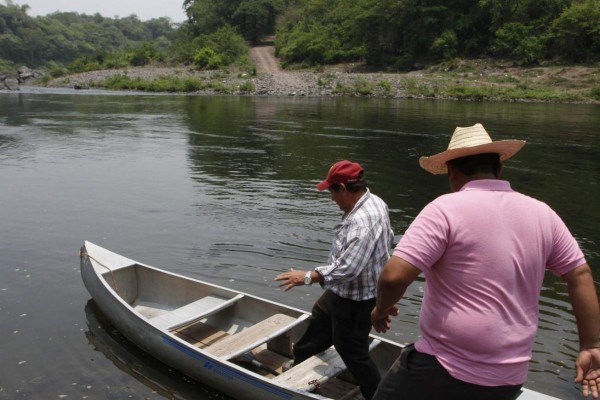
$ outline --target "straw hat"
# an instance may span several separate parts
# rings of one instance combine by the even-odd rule
[[[478,123],[470,127],[457,127],[452,136],[447,150],[429,157],[421,157],[418,162],[422,168],[433,174],[445,174],[448,172],[446,164],[447,161],[459,158],[478,154],[491,153],[499,153],[501,162],[511,157],[519,151],[524,146],[526,142],[522,140],[503,140],[494,142],[481,124]]]

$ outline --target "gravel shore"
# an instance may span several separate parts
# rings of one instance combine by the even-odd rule
[[[374,97],[405,97],[401,79],[399,74],[373,73],[356,73],[333,70],[326,72],[296,71],[260,72],[255,76],[241,75],[219,71],[196,71],[192,69],[183,67],[147,67],[133,67],[125,69],[103,70],[74,74],[50,80],[45,86],[52,87],[91,87],[100,85],[104,79],[117,75],[124,75],[134,79],[152,80],[162,78],[193,78],[205,81],[217,81],[224,86],[231,89],[228,93],[235,94],[277,96],[334,96],[362,90],[364,94],[368,94]],[[195,93],[200,94],[215,94],[215,89],[207,89]],[[255,90],[248,90],[247,82],[251,82]],[[244,91],[238,88],[244,84]],[[35,81],[29,84],[36,85]]]
[[[132,67],[124,69],[104,70],[69,75],[46,82],[43,86],[69,88],[92,87],[103,87],[103,80],[114,75],[125,75],[132,79],[154,80],[161,78],[193,78],[205,82],[207,89],[191,93],[201,95],[222,94],[241,95],[328,97],[333,96],[352,96],[386,98],[415,98],[539,102],[600,103],[600,88],[596,86],[599,71],[597,67],[574,66],[570,67],[556,66],[538,66],[529,68],[497,65],[487,60],[471,60],[448,68],[437,66],[405,73],[359,72],[361,66],[349,65],[340,65],[321,70],[294,70],[260,71],[254,76],[235,72],[213,71],[197,71],[189,67],[170,67],[156,66]],[[34,80],[25,84],[35,86],[39,84]]]

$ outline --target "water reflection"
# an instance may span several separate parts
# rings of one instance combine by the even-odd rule
[[[86,304],[84,309],[86,317],[88,330],[84,333],[91,346],[114,364],[118,369],[131,376],[152,390],[153,398],[181,399],[218,398],[226,400],[230,398],[217,393],[208,387],[203,386],[194,380],[162,363],[130,342],[115,329],[104,315],[93,300],[89,300]]]

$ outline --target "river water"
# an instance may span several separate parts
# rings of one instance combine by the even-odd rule
[[[156,361],[120,336],[96,308],[80,279],[78,250],[86,239],[138,261],[308,310],[322,290],[317,286],[281,292],[272,278],[290,267],[309,269],[326,260],[333,227],[342,215],[327,193],[318,192],[314,185],[325,175],[332,162],[344,158],[362,162],[371,189],[389,204],[393,228],[399,237],[424,205],[449,189],[446,177],[430,175],[418,167],[418,157],[444,150],[455,127],[482,122],[494,139],[518,138],[529,141],[523,150],[505,164],[504,176],[518,190],[547,202],[561,215],[581,245],[598,278],[600,274],[600,214],[598,210],[600,161],[600,107],[596,105],[481,103],[382,99],[149,95],[87,91],[27,89],[17,93],[0,93],[0,370],[0,399],[215,399],[223,396]],[[526,387],[565,399],[578,398],[578,389],[573,383],[577,336],[564,283],[548,273],[542,293],[540,326]],[[422,279],[410,287],[393,328],[386,336],[402,343],[414,341],[419,335],[417,321],[423,286]]]

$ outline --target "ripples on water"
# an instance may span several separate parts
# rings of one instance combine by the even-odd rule
[[[0,202],[1,208],[0,324],[5,345],[0,348],[5,370],[0,378],[0,398],[55,398],[64,394],[72,398],[215,398],[220,396],[136,350],[111,327],[94,308],[79,278],[77,251],[83,240],[90,240],[139,261],[308,310],[321,292],[318,286],[281,292],[272,278],[290,267],[308,269],[326,261],[333,229],[342,215],[329,196],[314,189],[333,161],[346,157],[362,162],[372,190],[388,202],[395,233],[400,236],[425,203],[448,190],[445,177],[432,177],[418,168],[418,156],[443,150],[454,127],[482,121],[495,139],[518,137],[530,142],[518,156],[506,164],[505,174],[515,188],[550,203],[568,223],[593,265],[598,263],[599,218],[595,202],[598,196],[598,108],[589,107],[364,100],[158,96],[118,96],[100,92],[93,95],[41,93],[0,94]],[[527,387],[563,398],[575,398],[573,363],[578,346],[574,322],[563,282],[549,275],[542,292],[540,325]],[[390,338],[405,343],[418,338],[418,316],[425,281],[417,280],[400,303],[402,315],[395,319]]]

